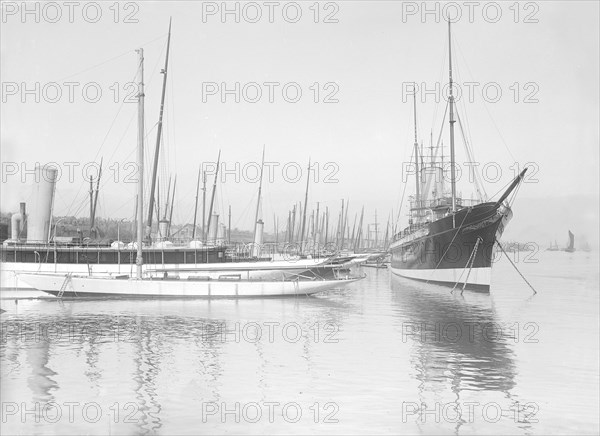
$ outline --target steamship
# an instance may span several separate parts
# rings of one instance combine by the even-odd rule
[[[457,195],[454,140],[455,104],[453,93],[451,31],[448,22],[449,54],[449,91],[448,104],[450,139],[450,190],[447,191],[445,170],[448,165],[444,161],[443,153],[438,159],[439,142],[434,155],[432,143],[430,156],[425,156],[418,146],[416,119],[416,95],[413,100],[415,117],[414,167],[416,192],[410,197],[409,226],[395,235],[390,247],[391,257],[391,270],[393,274],[407,278],[455,288],[489,292],[491,280],[492,263],[494,258],[495,244],[499,242],[503,232],[513,215],[509,200],[526,173],[527,167],[513,180],[497,201],[487,201],[476,184],[479,200],[466,200]]]

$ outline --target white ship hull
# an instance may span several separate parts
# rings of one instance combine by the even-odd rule
[[[177,275],[184,279],[189,275],[199,275],[206,276],[212,279],[218,279],[221,275],[238,274],[242,270],[244,274],[243,279],[280,279],[283,273],[297,273],[312,268],[324,266],[330,259],[312,259],[269,261],[239,262],[198,264],[144,264],[144,271],[168,271],[170,275]],[[19,277],[19,273],[44,273],[85,275],[104,276],[124,274],[133,275],[136,268],[134,264],[88,264],[60,263],[36,263],[14,262],[1,262],[0,267],[0,287],[4,290],[34,291],[34,289]]]
[[[106,277],[83,277],[52,274],[19,274],[19,278],[34,288],[53,295],[61,294],[65,297],[86,298],[227,298],[305,296],[346,285],[360,279],[353,277],[330,280],[293,280],[283,281],[210,280],[206,281],[161,279],[125,279]]]

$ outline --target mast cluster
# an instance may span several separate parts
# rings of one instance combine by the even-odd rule
[[[393,233],[389,218],[384,235],[381,239],[381,230],[375,211],[375,222],[367,225],[366,235],[364,229],[364,206],[361,211],[360,218],[355,214],[352,226],[349,225],[348,216],[349,212],[348,201],[341,200],[341,208],[336,225],[331,227],[329,207],[320,208],[320,203],[316,202],[316,210],[309,211],[309,193],[311,170],[311,161],[309,158],[304,202],[296,203],[288,213],[284,242],[298,244],[302,253],[310,246],[333,244],[339,249],[360,250],[366,247],[374,248],[382,244],[386,245],[388,236]],[[142,254],[142,243],[151,243],[153,220],[155,213],[159,222],[159,234],[161,238],[169,237],[173,213],[176,183],[176,177],[171,191],[171,180],[169,179],[166,204],[162,207],[158,203],[158,166],[162,139],[164,111],[171,36],[171,22],[170,20],[164,68],[160,71],[163,75],[160,107],[149,192],[146,220],[144,229],[144,188],[143,184],[144,142],[144,106],[143,49],[139,49],[138,108],[138,157],[140,172],[136,205],[136,237],[138,250],[136,263],[141,276]],[[213,243],[212,231],[218,222],[218,215],[214,214],[216,190],[219,172],[221,151],[219,151],[214,179],[207,210],[207,174],[200,168],[198,172],[192,230],[192,241],[198,239],[198,212],[201,189],[202,193],[201,231],[199,236],[204,244]],[[265,149],[263,145],[262,160],[258,193],[253,225],[253,235],[255,242],[262,231],[263,221],[261,217],[262,187],[265,157]],[[275,242],[279,243],[279,224],[277,216],[273,216]],[[227,242],[231,243],[231,206],[229,206]],[[97,193],[90,210],[93,223]],[[415,126],[415,155],[418,154],[417,132]]]

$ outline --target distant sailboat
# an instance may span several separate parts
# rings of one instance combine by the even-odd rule
[[[553,245],[551,242],[549,248],[545,251],[559,251],[558,242],[557,244],[556,239]]]
[[[568,243],[568,246],[563,250],[566,252],[567,252],[571,253],[575,251],[574,242],[574,235],[569,229],[568,234],[569,239]]]
[[[588,242],[586,241],[585,241],[580,244],[581,246],[581,251],[586,252],[591,252],[591,248]]]

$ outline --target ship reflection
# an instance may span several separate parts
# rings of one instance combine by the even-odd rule
[[[53,378],[58,374],[49,367],[50,357],[50,348],[48,343],[42,340],[33,342],[31,347],[26,350],[26,361],[31,369],[31,373],[28,378],[27,385],[32,394],[32,403],[45,405],[54,401],[53,391],[57,389],[59,384]]]
[[[487,390],[507,392],[514,387],[515,367],[512,349],[508,345],[512,332],[507,326],[502,326],[495,316],[489,295],[450,293],[447,289],[423,284],[416,284],[394,277],[392,277],[392,300],[400,309],[406,322],[403,323],[403,338],[414,341],[416,346],[415,363],[422,374],[424,383],[434,383],[447,380],[450,373],[452,380],[458,382],[460,390]]]
[[[459,406],[472,398],[485,399],[507,403],[507,410],[515,404],[511,396],[511,390],[515,387],[516,367],[510,342],[514,342],[514,333],[509,326],[503,325],[497,320],[493,308],[491,296],[487,294],[463,293],[451,293],[448,289],[395,277],[391,277],[392,299],[402,320],[402,337],[404,341],[412,344],[411,365],[414,369],[414,376],[419,382],[416,401],[422,409],[430,410],[434,404],[454,403]],[[460,426],[470,419],[466,416],[458,416],[454,432],[458,433]],[[464,414],[464,408],[457,407],[458,415]],[[472,391],[480,392],[473,396]]]

